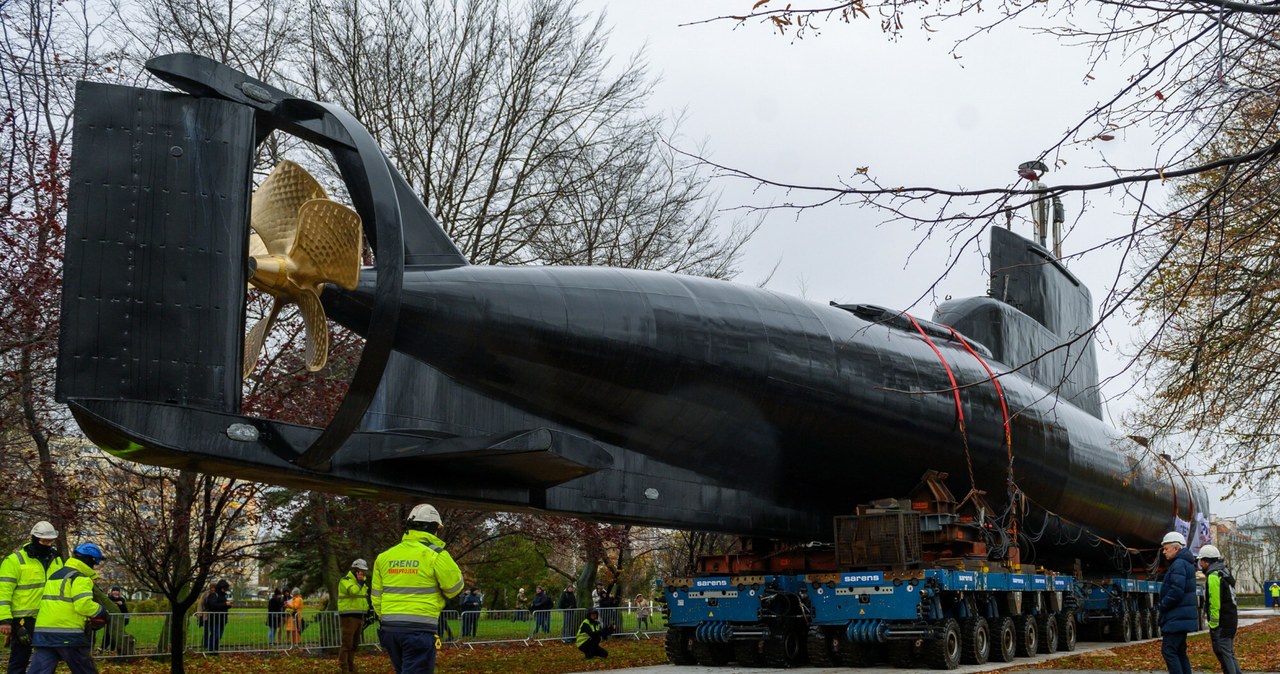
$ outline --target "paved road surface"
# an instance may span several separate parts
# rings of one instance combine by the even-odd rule
[[[615,673],[632,674],[850,674],[903,674],[907,670],[885,667],[854,668],[838,667],[808,667],[789,669],[780,669],[760,667],[740,667],[736,665],[716,667],[659,665],[648,667],[610,670]],[[1014,662],[1002,666],[998,664],[977,665],[963,665],[954,670],[950,670],[950,674],[969,674],[998,671],[1007,674],[1032,671],[1036,674],[1104,674],[1100,672],[1087,670],[1027,670],[1026,665],[1097,650],[1107,649],[1115,645],[1111,643],[1080,642],[1075,651],[1041,655],[1031,658],[1019,658]],[[1277,615],[1269,609],[1241,609],[1241,626],[1252,624]]]

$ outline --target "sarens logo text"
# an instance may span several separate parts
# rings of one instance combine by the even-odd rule
[[[878,582],[882,579],[880,573],[851,573],[849,574],[844,574],[842,578],[842,582],[847,583],[874,582]]]
[[[727,587],[729,584],[728,580],[722,579],[717,579],[715,580],[699,580],[695,581],[695,587]]]

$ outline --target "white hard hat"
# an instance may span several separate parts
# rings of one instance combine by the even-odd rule
[[[31,530],[31,535],[36,538],[43,539],[54,539],[58,537],[58,532],[49,521],[38,521]]]
[[[1197,555],[1197,559],[1221,559],[1222,555],[1216,546],[1208,544],[1201,547]]]
[[[367,562],[363,559],[357,559],[350,564],[352,568],[366,571],[368,570],[368,566]]]
[[[440,515],[436,508],[429,504],[418,504],[413,508],[408,517],[409,523],[436,523],[442,525],[442,520]]]
[[[1184,547],[1186,546],[1186,539],[1184,535],[1175,531],[1174,532],[1170,532],[1165,535],[1161,543],[1163,545],[1171,543],[1175,543]]]

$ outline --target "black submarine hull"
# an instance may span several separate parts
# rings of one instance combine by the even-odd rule
[[[906,492],[926,467],[950,472],[953,490],[981,489],[993,503],[1007,503],[1010,480],[1051,523],[1069,522],[1088,533],[1058,533],[1095,549],[1100,538],[1133,548],[1151,547],[1180,520],[1191,523],[1205,506],[1204,493],[1169,464],[1103,422],[984,353],[985,347],[923,320],[919,331],[906,318],[871,310],[829,306],[733,283],[661,273],[603,268],[469,267],[407,272],[396,349],[433,366],[468,387],[670,465],[698,472],[711,481],[744,487],[785,505],[832,515],[846,513],[859,501]],[[330,316],[358,332],[363,330],[374,295],[371,278],[351,293],[325,293]],[[825,531],[795,531],[796,538],[822,538]]]
[[[928,468],[948,472],[954,493],[980,488],[997,508],[1012,507],[1011,493],[1024,495],[1029,511],[1017,513],[1026,542],[1067,569],[1075,558],[1126,563],[1129,548],[1151,553],[1165,531],[1206,522],[1204,489],[1100,420],[1088,291],[1046,252],[1002,229],[992,229],[991,294],[939,306],[935,324],[871,306],[826,306],[724,281],[606,268],[502,268],[470,266],[360,124],[337,107],[308,102],[197,55],[171,55],[150,61],[151,71],[189,94],[82,83],[77,97],[56,392],[89,438],[108,451],[132,461],[380,499],[429,499],[439,504],[570,514],[609,521],[803,540],[830,540],[831,519],[870,499],[904,495]],[[377,256],[354,292],[324,291],[329,316],[368,337],[344,398],[324,429],[244,415],[242,367],[249,212],[256,145],[277,129],[330,149]],[[961,340],[943,322],[977,341]]]

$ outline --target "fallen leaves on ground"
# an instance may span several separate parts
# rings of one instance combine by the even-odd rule
[[[1138,644],[1115,647],[1063,658],[1054,659],[1025,667],[1035,669],[1091,669],[1111,671],[1162,671],[1167,668],[1161,654],[1161,641],[1156,640]],[[1272,618],[1263,622],[1250,625],[1240,629],[1235,640],[1235,652],[1242,671],[1280,672],[1280,618]],[[1220,666],[1212,651],[1209,636],[1206,632],[1192,635],[1188,640],[1188,655],[1194,671],[1220,671]]]
[[[441,652],[436,667],[437,674],[508,674],[512,672],[527,672],[533,674],[562,674],[570,672],[597,671],[664,664],[666,660],[661,639],[607,641],[604,645],[610,653],[610,658],[585,660],[583,654],[570,644],[551,643],[530,646],[516,645],[477,646],[473,649],[447,649]],[[249,654],[225,654],[217,657],[189,656],[184,660],[186,672],[202,674],[313,674],[317,672],[337,672],[338,666],[335,657],[299,655]],[[169,674],[168,662],[139,660],[130,662],[99,661],[100,674]],[[366,652],[356,656],[356,667],[361,674],[394,674],[386,654]]]

